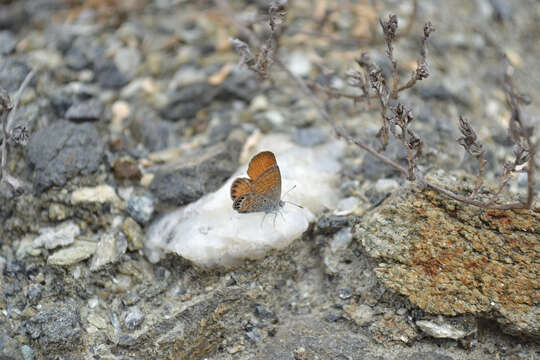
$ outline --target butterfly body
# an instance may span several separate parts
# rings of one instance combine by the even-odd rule
[[[248,167],[248,171],[249,178],[238,178],[231,184],[231,198],[233,201],[233,209],[240,213],[251,213],[255,212],[276,213],[284,206],[284,201],[281,200],[281,176],[280,171],[273,153],[269,151],[265,151],[259,153],[252,158]]]

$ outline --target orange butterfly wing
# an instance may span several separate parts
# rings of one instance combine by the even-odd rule
[[[246,178],[239,178],[235,179],[231,186],[230,192],[231,196],[231,198],[233,201],[240,196],[248,193],[251,192],[251,186],[252,182],[250,179]]]
[[[263,151],[254,156],[251,160],[249,164],[247,172],[250,178],[254,181],[261,175],[270,167],[277,164],[276,159],[273,153],[269,151]]]
[[[278,203],[280,199],[281,195],[281,177],[279,167],[276,165],[274,165],[269,168],[256,179],[251,186],[252,192],[264,196],[272,201]]]

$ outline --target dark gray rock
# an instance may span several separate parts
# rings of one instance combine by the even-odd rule
[[[270,322],[274,323],[278,321],[278,319],[275,313],[264,306],[262,305],[257,304],[255,307],[254,313],[257,318],[266,322]]]
[[[150,186],[151,191],[159,200],[171,203],[177,205],[185,204],[196,200],[206,193],[216,190],[220,186],[229,178],[238,166],[238,160],[241,144],[233,142],[219,144],[207,149],[202,153],[192,157],[183,159],[179,163],[167,165],[158,170]]]
[[[26,269],[25,263],[21,260],[15,259],[11,258],[13,259],[8,259],[8,260],[5,267],[3,272],[5,276],[12,278],[22,279],[25,275]]]
[[[27,148],[26,156],[32,170],[32,178],[36,191],[40,192],[52,186],[62,186],[70,179],[80,174],[86,175],[96,171],[101,163],[104,151],[104,145],[95,126],[88,123],[77,125],[63,120],[55,123],[46,128],[42,129],[32,137]]]
[[[201,82],[197,83],[194,83],[180,89],[169,96],[168,104],[162,112],[162,115],[167,119],[175,121],[182,119],[189,119],[194,118],[198,111],[211,103],[213,99],[217,96],[219,89],[205,82]]]
[[[80,315],[76,307],[67,303],[65,304],[58,304],[51,308],[42,310],[32,317],[26,323],[26,331],[32,339],[37,339],[40,345],[45,349],[59,348],[68,349],[77,347],[80,341],[82,331],[80,325]]]
[[[31,70],[25,63],[17,61],[11,60],[2,61],[2,66],[0,66],[0,87],[3,88],[10,93],[14,93],[18,89],[20,85],[24,80],[26,76]]]
[[[0,31],[0,55],[7,55],[14,51],[17,41],[16,37],[14,36],[12,32],[5,30],[7,31]]]
[[[154,201],[152,197],[148,195],[133,195],[128,198],[126,202],[126,212],[136,221],[140,224],[143,225],[147,224],[151,219],[154,212]]]
[[[18,282],[14,281],[9,283],[8,283],[5,288],[4,293],[5,296],[13,296],[20,292],[21,288]]]
[[[124,323],[125,325],[129,330],[133,330],[137,327],[143,322],[144,318],[144,314],[139,307],[135,306],[130,308],[129,308],[126,313]]]
[[[150,109],[146,108],[134,110],[133,119],[128,126],[133,137],[138,143],[142,143],[148,151],[157,151],[162,150],[173,144],[174,134],[173,124],[162,119],[157,113]]]
[[[341,229],[351,225],[354,219],[349,216],[327,215],[329,216],[323,216],[318,220],[317,225],[317,230],[322,233],[326,235],[331,235],[335,233]]]
[[[511,21],[514,15],[514,10],[511,4],[511,1],[507,0],[489,0],[493,11],[493,16],[497,21],[502,22]]]
[[[89,99],[91,100],[76,103],[70,106],[65,115],[68,120],[75,122],[96,121],[100,119],[104,109],[102,103],[97,99]]]
[[[66,63],[71,69],[76,70],[80,70],[91,67],[93,63],[93,59],[97,57],[100,52],[93,44],[92,39],[89,37],[78,36],[73,42],[66,52],[64,59]]]
[[[128,81],[125,77],[120,71],[114,62],[109,60],[103,60],[96,64],[95,65],[95,70],[98,82],[102,87],[107,88],[111,88],[116,89],[121,87],[125,85]]]
[[[299,145],[303,146],[310,147],[324,143],[328,137],[328,132],[320,128],[314,127],[307,128],[295,128],[295,134],[294,141]]]
[[[31,304],[36,305],[41,299],[44,288],[41,284],[32,284],[26,287],[26,296],[28,300]]]
[[[4,334],[0,334],[0,359],[5,360],[17,360],[22,359],[22,355],[19,350],[19,346],[18,342],[14,339]]]
[[[405,359],[410,360],[454,360],[452,357],[445,355],[440,354],[433,352],[418,352],[410,355]]]

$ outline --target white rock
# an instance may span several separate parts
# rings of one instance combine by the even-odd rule
[[[383,178],[384,179],[379,179],[375,184],[375,190],[380,193],[388,193],[399,188],[399,184],[396,180]]]
[[[47,258],[47,263],[51,265],[71,265],[82,261],[88,258],[94,254],[96,250],[97,244],[93,242],[85,241],[77,241],[69,247],[57,251]]]
[[[338,160],[343,154],[343,143],[335,142],[311,148],[303,148],[293,144],[288,137],[280,135],[270,135],[261,139],[256,152],[270,149],[276,156],[282,178],[282,199],[289,200],[302,205],[303,209],[287,203],[279,215],[259,213],[239,214],[232,209],[232,202],[230,198],[230,185],[237,176],[245,176],[246,164],[218,190],[157,220],[150,228],[145,239],[145,253],[151,262],[158,262],[165,251],[175,252],[201,266],[209,267],[234,265],[247,258],[252,259],[262,258],[269,250],[285,248],[303,233],[314,218],[314,213],[319,213],[325,208],[333,209],[339,200],[337,183],[340,166]],[[283,194],[293,186],[297,186],[285,198]]]
[[[344,249],[349,245],[352,240],[352,238],[351,229],[347,227],[342,229],[335,234],[334,235],[330,243],[330,247],[333,252]]]
[[[80,227],[72,221],[67,221],[53,228],[51,227],[44,228],[40,230],[40,235],[34,240],[33,245],[34,248],[44,247],[48,249],[53,249],[60,246],[66,246],[72,244],[74,241],[76,236],[80,235]]]
[[[291,55],[288,60],[289,70],[294,74],[298,76],[306,76],[310,73],[312,66],[311,62],[306,56],[304,52],[298,51],[294,51]]]
[[[124,236],[120,236],[114,233],[105,233],[101,238],[97,246],[97,250],[94,255],[90,262],[90,270],[93,271],[99,270],[101,268],[105,265],[116,261],[120,256],[126,252],[128,244],[127,240]]]
[[[72,204],[89,203],[106,203],[108,202],[118,206],[122,203],[120,199],[117,195],[113,187],[106,185],[101,185],[94,187],[83,187],[76,190],[72,193]]]
[[[447,323],[439,324],[433,321],[424,320],[416,321],[416,325],[426,334],[435,338],[448,338],[458,340],[470,334],[462,329],[459,329]]]

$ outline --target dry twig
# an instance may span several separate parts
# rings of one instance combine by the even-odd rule
[[[416,168],[415,159],[422,154],[422,142],[409,125],[414,119],[412,111],[397,101],[400,92],[410,88],[430,75],[426,59],[428,38],[434,30],[430,22],[425,23],[419,59],[415,70],[406,84],[400,87],[397,62],[394,57],[393,44],[397,37],[398,22],[395,15],[389,15],[389,21],[380,21],[387,47],[386,53],[392,64],[393,71],[391,85],[387,84],[381,70],[369,61],[367,54],[356,60],[363,72],[355,71],[349,73],[349,83],[361,89],[362,96],[347,95],[332,91],[328,93],[334,96],[345,96],[356,101],[378,99],[383,123],[377,135],[383,148],[377,150],[350,136],[341,124],[337,123],[328,113],[323,105],[303,79],[292,73],[277,56],[276,50],[272,52],[272,62],[288,75],[317,110],[322,118],[331,125],[337,137],[357,146],[401,173],[411,181],[416,181],[441,193],[450,198],[468,204],[487,209],[509,209],[530,208],[534,195],[534,163],[535,145],[532,141],[533,127],[524,126],[519,105],[522,99],[515,90],[509,74],[506,79],[509,102],[513,112],[509,132],[516,145],[515,161],[506,164],[500,187],[492,199],[488,202],[475,199],[483,182],[483,169],[485,164],[482,147],[476,140],[476,134],[464,118],[460,118],[460,129],[463,135],[458,141],[467,151],[478,159],[479,167],[475,189],[471,195],[467,197],[457,194],[426,179]],[[512,174],[528,161],[528,194],[524,201],[501,204],[496,203],[496,198]],[[408,168],[403,167],[381,153],[388,143],[389,132],[403,143],[408,153]],[[263,43],[252,30],[237,21],[228,3],[224,0],[214,0],[226,15],[248,39],[252,47],[261,48]],[[243,58],[249,45],[238,40],[231,40]],[[389,98],[395,101],[396,105],[389,106]],[[270,56],[270,52],[263,52],[264,56]],[[264,71],[264,78],[268,78],[268,72]],[[254,58],[248,54],[247,59]],[[247,63],[248,67],[254,66]]]

